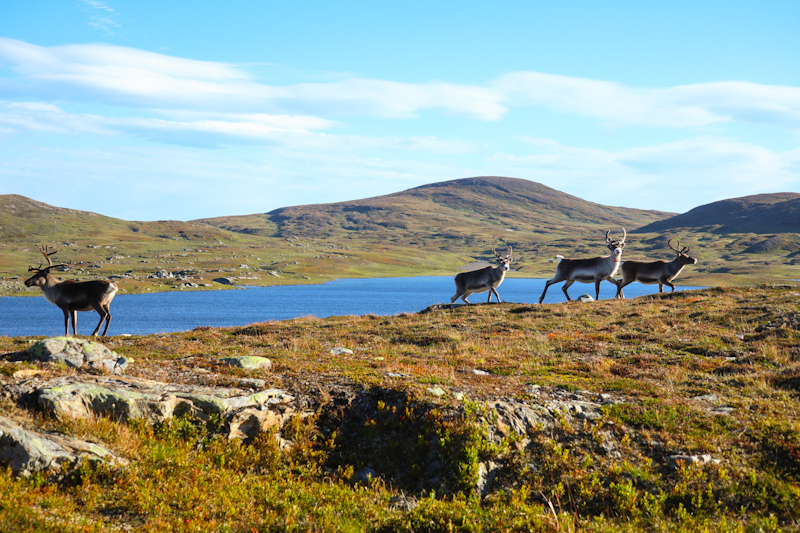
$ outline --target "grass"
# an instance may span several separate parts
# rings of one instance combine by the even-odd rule
[[[4,411],[25,423],[101,442],[131,462],[127,467],[84,466],[56,484],[40,475],[22,480],[0,473],[0,530],[7,531],[705,531],[800,531],[800,416],[796,407],[800,390],[800,286],[763,286],[743,288],[718,288],[616,301],[538,305],[500,304],[433,308],[417,314],[307,318],[229,328],[199,328],[191,332],[106,339],[108,347],[135,360],[129,374],[155,379],[226,385],[245,375],[310,398],[317,415],[284,429],[282,437],[294,446],[282,451],[274,434],[263,434],[250,442],[228,441],[218,422],[205,425],[180,418],[154,428],[138,422],[53,420],[0,399]],[[599,420],[589,421],[565,413],[553,428],[534,428],[522,436],[496,432],[486,400],[515,399],[537,406],[575,395],[607,395]],[[218,359],[233,354],[263,355],[273,360],[271,372],[224,368]],[[709,463],[670,468],[668,456],[709,454]],[[495,478],[482,496],[475,489],[480,470],[494,464]],[[0,337],[0,352],[22,351],[32,339]],[[2,383],[11,384],[20,365],[1,358]],[[66,368],[24,364],[45,378],[69,372]],[[376,471],[378,478],[366,484],[353,479],[364,466]],[[350,347],[352,354],[330,355],[334,346]],[[446,391],[440,398],[430,393],[435,385]]]

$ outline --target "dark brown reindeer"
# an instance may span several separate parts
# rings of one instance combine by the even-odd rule
[[[679,250],[671,245],[671,238],[667,245],[678,254],[672,261],[659,260],[651,262],[631,261],[625,261],[620,268],[623,278],[618,284],[617,297],[624,299],[623,288],[629,284],[635,281],[645,284],[659,284],[659,292],[663,292],[663,286],[667,285],[674,292],[675,288],[671,281],[677,277],[685,266],[697,263],[697,259],[688,255],[690,248],[685,246]]]
[[[608,256],[582,259],[567,259],[560,255],[556,256],[558,263],[554,277],[547,281],[539,302],[541,304],[550,285],[561,282],[566,281],[562,288],[567,300],[571,300],[567,290],[576,281],[584,283],[595,283],[596,291],[596,299],[599,299],[600,284],[604,279],[615,284],[614,276],[619,268],[622,252],[625,244],[626,233],[624,227],[622,240],[613,240],[609,237],[610,229],[606,233],[606,245],[612,253]]]
[[[100,321],[91,336],[96,335],[104,321],[106,322],[102,336],[106,336],[111,318],[109,307],[119,287],[115,283],[104,280],[92,280],[79,282],[71,280],[63,281],[59,280],[50,274],[50,270],[56,268],[69,265],[62,264],[53,265],[50,258],[56,251],[49,251],[47,246],[41,246],[40,250],[47,260],[48,266],[43,269],[41,263],[38,268],[30,266],[28,270],[36,273],[24,282],[26,286],[31,287],[37,286],[41,288],[46,299],[60,308],[64,312],[65,330],[65,335],[69,335],[69,319],[72,318],[73,335],[77,335],[76,322],[77,311],[89,311],[93,309],[100,314]]]
[[[502,282],[511,262],[512,248],[513,247],[509,246],[507,255],[503,257],[493,250],[498,266],[492,265],[479,270],[459,273],[455,277],[456,294],[450,299],[452,304],[460,297],[466,304],[470,303],[467,299],[471,294],[483,292],[488,290],[489,294],[487,302],[491,302],[492,294],[497,298],[498,303],[500,303],[499,295],[496,289]]]

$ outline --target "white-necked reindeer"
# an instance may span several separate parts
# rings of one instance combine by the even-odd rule
[[[467,299],[471,294],[483,292],[488,290],[489,294],[487,302],[491,302],[493,293],[497,299],[498,303],[500,303],[499,295],[496,289],[502,282],[511,262],[512,248],[513,247],[509,246],[507,255],[503,257],[494,250],[493,251],[498,265],[489,266],[479,270],[460,273],[455,276],[456,293],[451,299],[452,304],[460,297],[466,304],[470,303]]]
[[[622,252],[625,244],[626,233],[624,227],[622,240],[613,240],[609,237],[610,229],[606,233],[606,244],[611,252],[609,256],[580,259],[568,259],[560,255],[556,256],[558,263],[554,277],[547,281],[539,302],[541,304],[550,285],[561,282],[566,281],[562,288],[567,300],[571,300],[567,290],[576,281],[584,283],[595,283],[596,291],[596,299],[599,299],[600,283],[604,280],[617,284],[614,277],[619,268]]]
[[[79,282],[71,280],[63,281],[57,279],[49,273],[51,269],[66,266],[65,264],[53,265],[50,258],[56,251],[49,251],[47,246],[41,246],[40,250],[47,260],[49,266],[42,268],[41,263],[38,268],[30,266],[29,271],[37,272],[23,283],[29,287],[37,286],[41,288],[46,299],[60,308],[64,312],[65,330],[65,335],[69,335],[69,320],[71,315],[73,330],[73,335],[77,335],[76,324],[76,311],[85,311],[96,310],[100,315],[100,321],[92,334],[96,335],[104,321],[106,322],[102,336],[106,335],[111,318],[109,307],[119,287],[115,283],[104,280],[92,280]]]
[[[690,247],[684,247],[679,250],[671,245],[671,238],[667,245],[678,254],[672,261],[659,260],[651,262],[631,261],[625,261],[620,268],[623,278],[618,284],[617,297],[624,299],[623,288],[629,284],[635,281],[645,284],[659,284],[659,292],[663,292],[663,286],[668,285],[674,293],[675,288],[671,281],[677,277],[685,266],[697,263],[697,259],[689,256]]]

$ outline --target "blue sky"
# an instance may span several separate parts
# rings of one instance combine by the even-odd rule
[[[500,2],[258,1],[42,0],[33,2],[7,2],[0,6],[0,194],[20,194],[54,205],[90,211],[128,220],[190,219],[266,212],[282,206],[350,200],[391,193],[434,182],[486,174],[528,179],[600,204],[680,212],[720,199],[800,188],[800,1],[510,1]]]

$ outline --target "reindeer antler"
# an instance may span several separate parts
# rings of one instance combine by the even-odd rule
[[[36,271],[49,270],[55,268],[66,266],[71,266],[68,264],[60,264],[54,265],[49,257],[53,255],[58,252],[55,250],[49,251],[49,246],[45,245],[40,245],[40,251],[46,258],[49,266],[42,269],[42,264],[40,264],[38,268],[34,268],[33,266],[29,266],[29,271],[38,270]]]
[[[609,236],[610,232],[610,228],[606,233],[606,237],[607,245],[623,246],[626,238],[626,230],[623,228],[621,228],[623,232],[623,236],[621,240],[617,240],[611,239]]]
[[[51,261],[50,256],[53,255],[58,251],[54,250],[50,252],[49,251],[49,246],[45,245],[41,245],[40,248],[40,252],[44,255],[48,262],[49,267],[53,266]]]

